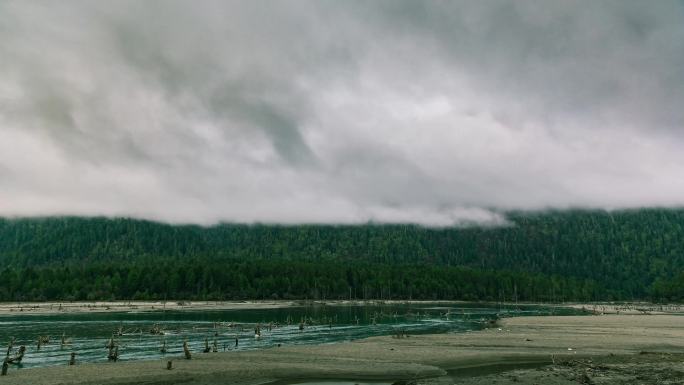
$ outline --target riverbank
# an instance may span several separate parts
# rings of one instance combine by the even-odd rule
[[[438,301],[406,300],[284,300],[218,301],[202,301],[170,300],[168,301],[85,301],[63,302],[24,302],[0,303],[0,316],[7,315],[35,315],[93,313],[140,312],[217,310],[239,310],[268,309],[315,305],[326,306],[397,304],[429,304],[437,306],[442,305],[467,304],[467,301],[442,300]],[[537,306],[564,307],[580,310],[596,315],[615,314],[684,314],[684,307],[677,304],[656,304],[644,302],[626,303],[567,303],[559,304],[523,303],[498,303],[492,302],[491,305],[511,307],[532,305]],[[473,302],[479,304],[488,302]]]
[[[24,302],[0,303],[0,315],[29,315],[34,314],[39,315],[58,314],[91,313],[140,312],[181,311],[216,310],[240,310],[267,309],[317,305],[327,306],[395,304],[417,304],[448,305],[469,303],[465,301],[437,300],[433,301],[413,300],[277,300],[223,301],[204,301],[170,300],[168,301],[85,301],[63,302]],[[483,302],[471,302],[480,304]]]
[[[256,309],[264,309],[296,306],[301,303],[297,301],[180,301],[85,301],[63,302],[40,302],[34,303],[30,302],[0,303],[0,315],[26,315],[35,314],[39,315],[56,314],[83,313],[130,312],[169,311],[223,310]]]
[[[594,303],[564,304],[560,306],[569,307],[597,315],[605,315],[609,314],[624,315],[654,315],[677,314],[684,314],[684,307],[679,304],[657,304],[645,302],[619,303],[598,302]]]
[[[475,332],[452,334],[420,335],[398,338],[387,336],[329,345],[278,347],[257,351],[193,354],[193,360],[173,359],[173,370],[166,370],[166,361],[144,361],[77,365],[12,371],[1,380],[5,384],[174,384],[259,384],[277,381],[292,381],[309,379],[362,380],[415,380],[427,384],[453,383],[455,378],[463,384],[506,383],[523,383],[547,373],[549,377],[540,383],[557,384],[574,383],[560,369],[576,367],[597,384],[611,379],[594,373],[609,364],[594,365],[595,360],[606,359],[623,360],[637,369],[631,371],[633,377],[639,375],[639,364],[649,368],[662,367],[655,372],[674,377],[684,372],[684,365],[677,355],[684,351],[684,317],[671,315],[606,315],[602,316],[524,317],[505,319],[496,327]],[[533,365],[533,367],[499,374],[496,367],[517,367]],[[550,370],[554,361],[559,370]],[[661,357],[676,357],[669,360]]]

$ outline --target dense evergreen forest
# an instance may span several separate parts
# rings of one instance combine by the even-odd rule
[[[128,219],[82,218],[0,219],[0,300],[156,299],[337,298],[512,300],[529,301],[602,300],[682,300],[684,296],[684,210],[649,209],[617,212],[593,211],[559,211],[532,213],[508,213],[509,226],[490,228],[427,228],[409,225],[381,225],[337,226],[307,225],[291,226],[226,224],[210,227],[178,226]]]

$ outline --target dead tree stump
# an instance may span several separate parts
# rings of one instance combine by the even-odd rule
[[[12,350],[14,341],[16,341],[15,340],[14,336],[10,341],[8,345],[8,347],[6,355],[8,357],[10,354]]]
[[[3,376],[7,375],[8,367],[9,366],[8,362],[8,358],[6,357],[3,362],[2,367],[1,373],[0,374]]]
[[[183,346],[184,353],[185,357],[185,359],[190,360],[191,358],[191,354],[188,347],[187,341],[184,341]]]
[[[112,348],[110,348],[108,356],[108,360],[116,362],[118,359],[119,358],[118,345],[117,345]]]

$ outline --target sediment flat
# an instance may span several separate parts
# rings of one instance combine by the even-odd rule
[[[388,304],[423,304],[427,303],[449,305],[467,303],[463,301],[427,301],[387,300],[275,300],[271,301],[265,300],[241,301],[197,301],[169,300],[167,301],[100,301],[26,302],[0,303],[0,316],[11,315],[32,315],[98,313],[133,312],[178,311],[230,310],[266,309],[316,305],[365,305]]]
[[[428,384],[455,383],[471,384],[498,383],[539,383],[558,384],[573,383],[576,373],[562,375],[563,371],[528,369],[515,371],[516,375],[497,372],[478,376],[471,373],[485,373],[492,368],[545,365],[575,363],[580,371],[592,366],[591,361],[607,357],[631,359],[635,364],[666,365],[672,377],[684,372],[684,364],[680,358],[667,360],[684,352],[684,317],[675,315],[605,315],[601,316],[567,316],[521,317],[502,320],[499,325],[485,330],[458,334],[414,335],[404,338],[384,336],[337,344],[306,346],[285,346],[262,350],[203,354],[194,352],[192,360],[173,357],[173,370],[166,370],[166,360],[110,363],[14,370],[1,379],[3,384],[184,384],[258,384],[280,381],[320,379],[360,381],[365,380],[410,380]],[[608,382],[610,375],[591,380],[597,383],[619,383]]]
[[[168,311],[224,310],[257,309],[279,308],[300,305],[300,302],[292,301],[76,301],[74,302],[46,302],[34,303],[28,302],[6,303],[0,303],[0,316],[7,315],[29,315],[34,314],[38,315],[57,314],[94,313],[133,312]]]

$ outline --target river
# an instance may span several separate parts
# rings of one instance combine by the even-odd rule
[[[26,353],[20,367],[37,367],[68,364],[71,352],[77,352],[77,362],[98,362],[107,361],[109,339],[113,337],[119,347],[119,360],[159,359],[183,354],[182,343],[187,340],[192,354],[200,354],[208,342],[210,350],[227,351],[268,348],[277,345],[320,344],[354,340],[372,336],[396,334],[455,333],[481,329],[498,317],[558,314],[578,314],[577,310],[561,307],[521,306],[463,303],[446,305],[442,303],[400,303],[367,305],[319,305],[265,309],[201,311],[166,311],[87,314],[9,315],[0,317],[0,344],[6,344],[14,337],[14,352],[21,345],[26,346]],[[49,336],[49,341],[38,347],[38,336]],[[254,335],[257,327],[261,328],[259,339]],[[153,334],[151,330],[156,330],[161,334]],[[162,346],[166,346],[166,352],[162,352]]]

